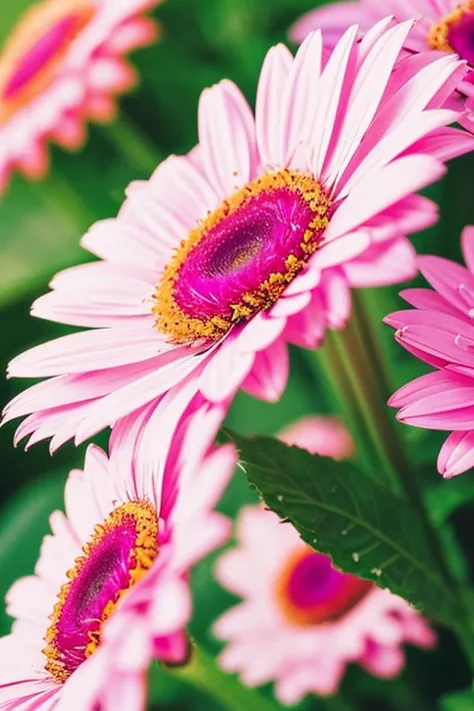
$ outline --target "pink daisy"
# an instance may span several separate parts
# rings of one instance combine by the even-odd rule
[[[131,50],[149,43],[155,39],[157,32],[156,23],[142,15],[145,10],[157,4],[160,0],[42,0],[27,11],[13,30],[0,55],[0,191],[4,190],[13,169],[18,169],[29,178],[42,178],[48,169],[47,141],[51,140],[67,148],[75,149],[84,143],[86,120],[109,121],[114,117],[116,107],[115,95],[129,89],[136,81],[135,73],[123,56]]]
[[[213,510],[234,469],[236,458],[232,445],[216,448],[211,445],[218,425],[216,411],[203,406],[192,413],[160,470],[156,444],[142,442],[131,465],[128,432],[118,429],[113,438],[110,462],[103,451],[92,444],[87,450],[84,471],[71,471],[65,489],[66,516],[57,510],[50,518],[52,534],[45,537],[34,575],[17,581],[7,595],[7,612],[15,618],[11,635],[0,638],[0,708],[6,711],[16,709],[103,711],[138,711],[146,707],[146,671],[153,657],[172,663],[184,663],[190,652],[185,628],[193,612],[188,580],[191,566],[227,539],[230,533],[230,521]]]
[[[428,648],[436,642],[434,632],[404,600],[363,580],[336,570],[327,556],[314,552],[302,541],[294,528],[281,523],[276,515],[258,506],[249,506],[241,511],[237,524],[238,546],[220,557],[216,567],[217,578],[224,587],[243,599],[242,603],[225,613],[215,624],[215,635],[229,643],[221,655],[220,662],[227,671],[239,673],[243,682],[252,687],[275,680],[275,694],[285,704],[295,704],[308,693],[331,694],[337,691],[348,663],[356,661],[375,676],[392,677],[399,673],[404,663],[403,641]],[[342,459],[352,456],[355,443],[342,423],[335,418],[307,417],[295,422],[279,434],[281,440],[321,455]]]
[[[307,450],[313,454],[317,454],[339,460],[348,459],[355,454],[354,442],[349,432],[341,421],[335,417],[319,416],[306,416],[294,422],[279,433],[278,438],[290,446],[294,445]]]
[[[243,683],[252,687],[274,681],[276,695],[283,704],[296,704],[308,693],[327,695],[336,693],[349,662],[357,662],[373,675],[385,678],[396,676],[404,665],[403,643],[408,642],[428,649],[436,642],[434,633],[421,616],[402,599],[368,582],[336,570],[328,557],[313,551],[301,541],[295,529],[288,524],[282,524],[276,515],[258,506],[249,506],[241,510],[237,525],[238,546],[221,556],[217,564],[216,572],[219,583],[244,600],[222,615],[215,624],[214,631],[217,637],[228,642],[220,657],[220,664],[226,671],[238,673]]]
[[[474,466],[474,359],[473,353],[474,279],[474,227],[466,227],[462,235],[462,247],[467,268],[444,258],[433,256],[420,256],[418,260],[420,269],[435,291],[419,288],[404,290],[401,295],[415,310],[400,311],[386,317],[385,322],[397,329],[396,338],[399,343],[416,356],[437,369],[407,384],[391,397],[389,402],[391,406],[398,408],[397,419],[411,425],[428,429],[453,430],[440,451],[438,462],[439,472],[447,479],[467,471]]]
[[[454,103],[461,99],[467,110],[462,120],[463,125],[470,130],[474,130],[474,0],[384,0],[355,0],[355,1],[331,3],[308,13],[298,20],[290,31],[291,38],[297,43],[302,42],[308,33],[318,28],[324,30],[326,46],[332,49],[351,23],[359,24],[359,39],[377,22],[391,13],[397,22],[415,18],[416,21],[405,42],[405,47],[410,53],[430,51],[448,53],[456,53],[467,62],[469,69],[465,79],[456,86],[460,93]]]
[[[89,329],[34,348],[11,361],[8,376],[52,378],[27,390],[6,407],[5,420],[30,414],[18,430],[16,439],[33,434],[30,443],[54,435],[53,448],[70,438],[80,442],[149,403],[159,406],[179,388],[218,404],[229,399],[240,386],[254,395],[272,401],[279,399],[288,379],[288,342],[313,349],[320,344],[326,327],[342,328],[350,313],[350,286],[372,286],[405,280],[416,272],[415,253],[406,235],[431,225],[437,218],[437,206],[414,192],[445,174],[444,160],[474,149],[473,137],[447,125],[458,118],[458,113],[439,108],[455,79],[464,75],[464,66],[451,54],[425,66],[412,64],[399,72],[394,67],[412,23],[389,28],[387,19],[376,25],[360,44],[355,26],[344,35],[326,63],[322,60],[323,36],[317,32],[305,41],[294,58],[282,44],[269,51],[260,74],[255,117],[236,85],[226,80],[203,92],[199,106],[199,145],[184,157],[172,156],[160,165],[150,180],[132,184],[118,218],[97,223],[81,242],[102,261],[69,269],[52,279],[52,291],[34,303],[32,313],[36,316]]]

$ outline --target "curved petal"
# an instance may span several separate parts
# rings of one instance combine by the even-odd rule
[[[290,28],[290,37],[293,42],[300,43],[305,39],[310,32],[320,29],[324,31],[324,38],[325,46],[329,48],[334,47],[349,25],[356,24],[361,25],[361,32],[365,31],[363,6],[360,0],[355,1],[339,2],[331,3],[315,10],[313,10],[304,15]]]
[[[440,451],[438,459],[438,471],[444,478],[448,479],[463,473],[474,467],[474,430],[464,432],[454,432],[447,438]]]
[[[259,79],[256,100],[256,135],[260,157],[264,166],[284,166],[284,158],[281,152],[280,129],[281,96],[282,88],[286,86],[287,81],[293,62],[292,54],[285,45],[279,44],[268,51],[263,64]]]
[[[245,391],[254,396],[269,402],[277,402],[281,397],[285,389],[288,380],[289,372],[289,363],[288,348],[285,342],[281,338],[266,349],[257,353],[254,363],[250,372],[242,385],[242,387]]]
[[[461,237],[461,242],[462,250],[465,262],[470,272],[474,274],[474,226],[466,226],[463,231]]]
[[[199,136],[202,160],[210,183],[215,186],[222,198],[229,196],[237,189],[249,182],[255,170],[257,160],[254,119],[250,108],[240,90],[231,81],[225,80],[202,93],[199,105]]]

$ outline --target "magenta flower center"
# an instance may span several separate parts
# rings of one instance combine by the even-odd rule
[[[67,42],[76,23],[76,19],[73,15],[62,19],[41,37],[33,47],[25,54],[23,58],[5,86],[3,94],[5,99],[11,99],[15,97],[35,75],[43,69],[44,65],[50,61],[63,47]]]
[[[116,509],[103,524],[97,526],[91,539],[83,548],[83,555],[76,560],[74,567],[67,574],[68,581],[63,586],[58,596],[58,600],[51,617],[52,623],[46,634],[47,646],[44,651],[47,658],[45,667],[57,681],[64,682],[100,644],[101,627],[114,611],[119,599],[144,576],[151,567],[158,553],[157,535],[158,531],[156,512],[152,506],[144,502],[130,502]]]
[[[441,51],[458,53],[462,59],[466,60],[469,64],[474,65],[474,0],[469,0],[463,4],[459,4],[452,13],[444,17],[430,28],[428,39],[428,46],[433,49]]]
[[[287,619],[294,624],[305,625],[317,624],[338,619],[352,609],[373,587],[372,583],[338,571],[332,566],[329,558],[308,548],[300,551],[288,561],[277,581],[277,598],[280,608]]]
[[[187,342],[200,338],[219,339],[235,323],[248,320],[258,312],[271,307],[319,246],[330,216],[330,202],[320,186],[310,177],[284,170],[274,174],[267,174],[250,183],[232,196],[190,233],[166,268],[162,279],[156,290],[156,303],[153,310],[157,317],[157,327],[178,342]]]
[[[469,64],[474,65],[474,12],[464,12],[458,23],[451,26],[449,30],[447,38],[449,43],[462,59],[466,60]]]
[[[47,0],[40,5],[36,5],[26,13],[12,34],[0,57],[0,119],[5,119],[27,101],[38,95],[50,82],[54,75],[58,65],[64,56],[73,40],[90,20],[95,10],[91,0]]]

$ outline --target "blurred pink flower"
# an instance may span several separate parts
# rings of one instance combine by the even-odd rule
[[[129,89],[135,84],[136,76],[124,55],[131,50],[149,43],[157,37],[157,25],[142,14],[145,10],[156,5],[161,0],[44,0],[28,9],[13,30],[0,55],[0,192],[5,189],[12,171],[18,169],[28,177],[37,179],[44,176],[48,168],[47,142],[51,140],[67,148],[76,149],[84,143],[87,120],[110,121],[115,115],[117,94]]]
[[[451,97],[451,106],[467,110],[461,121],[467,129],[474,131],[474,0],[468,0],[367,0],[350,0],[346,2],[336,2],[325,5],[308,13],[298,20],[290,30],[290,38],[297,43],[301,43],[309,33],[317,29],[323,29],[326,47],[330,48],[334,47],[348,27],[354,23],[359,24],[359,39],[372,27],[374,23],[390,15],[398,22],[413,19],[417,20],[405,41],[405,48],[410,54],[422,52],[427,54],[431,50],[435,57],[438,52],[457,53],[470,67],[465,79],[452,87],[460,92]]]
[[[217,637],[228,642],[220,657],[220,663],[226,671],[239,673],[242,683],[253,686],[275,681],[275,694],[283,704],[296,704],[308,693],[327,695],[336,693],[349,662],[357,662],[373,675],[386,678],[397,676],[404,664],[403,642],[429,648],[435,643],[435,634],[422,617],[401,598],[368,582],[338,571],[332,566],[329,558],[313,551],[303,543],[293,526],[281,523],[276,515],[258,506],[248,506],[241,511],[237,524],[238,546],[220,557],[216,570],[218,580],[226,589],[243,598],[242,602],[223,614],[215,623],[214,630]]]
[[[337,460],[351,458],[355,452],[354,442],[349,432],[340,420],[334,417],[318,416],[307,416],[291,424],[279,433],[278,438],[289,445],[294,445],[307,450],[311,453],[333,458]]]
[[[189,653],[186,627],[193,612],[188,580],[191,566],[228,539],[231,522],[213,510],[233,472],[236,456],[232,446],[212,447],[217,425],[216,411],[201,406],[187,421],[187,428],[178,435],[163,466],[159,467],[156,444],[142,442],[132,455],[128,446],[134,441],[129,432],[117,430],[112,439],[110,462],[103,451],[92,444],[87,450],[84,471],[71,471],[65,489],[66,516],[57,510],[50,518],[52,533],[44,539],[35,575],[17,580],[7,595],[7,612],[15,618],[11,635],[0,638],[0,709],[46,709],[93,711],[141,710],[146,708],[146,671],[153,658],[179,664],[185,662]]]
[[[16,441],[31,434],[30,443],[53,436],[52,450],[70,438],[80,442],[140,408],[172,402],[176,389],[192,398],[197,393],[214,403],[228,402],[239,387],[270,402],[279,399],[286,385],[289,366],[287,342],[312,349],[320,344],[326,327],[343,328],[350,313],[350,287],[383,285],[403,281],[416,273],[415,252],[405,234],[421,230],[437,220],[437,206],[415,192],[445,174],[444,160],[474,149],[474,138],[465,132],[447,127],[459,114],[439,108],[454,79],[463,76],[465,68],[451,54],[425,66],[412,64],[401,71],[393,69],[412,23],[387,28],[388,21],[381,21],[359,45],[355,26],[346,33],[323,68],[321,35],[317,32],[305,41],[295,57],[282,44],[270,50],[264,62],[258,87],[255,117],[236,85],[226,80],[202,93],[199,108],[199,145],[184,157],[172,156],[160,165],[150,180],[132,184],[118,218],[95,224],[81,244],[103,260],[64,271],[51,281],[52,291],[33,304],[32,315],[89,329],[33,348],[10,362],[9,376],[52,378],[27,390],[7,406],[4,421],[30,414],[17,431]]]
[[[386,317],[385,322],[397,329],[395,336],[398,342],[417,357],[438,369],[415,380],[403,387],[390,398],[389,405],[398,408],[397,419],[408,424],[428,429],[453,430],[440,451],[438,462],[439,472],[447,479],[467,471],[474,466],[474,347],[473,327],[474,305],[474,227],[466,227],[462,235],[462,247],[467,268],[444,258],[433,256],[422,256],[418,258],[420,270],[436,291],[420,288],[404,290],[400,294],[416,310],[399,311]]]

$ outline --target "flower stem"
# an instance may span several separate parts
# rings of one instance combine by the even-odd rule
[[[360,410],[360,404],[354,393],[351,381],[346,371],[345,363],[337,346],[334,334],[327,332],[324,347],[315,351],[318,363],[327,376],[332,385],[333,390],[337,394],[340,406],[344,414],[344,419],[356,442],[356,448],[357,456],[365,470],[369,472],[376,472],[378,461],[369,445],[368,434]]]
[[[354,302],[353,316],[343,336],[346,353],[350,354],[353,377],[358,394],[363,406],[363,413],[374,436],[376,445],[380,448],[385,459],[397,478],[406,496],[416,508],[423,523],[426,533],[446,581],[452,589],[455,585],[451,572],[445,560],[443,549],[429,518],[417,481],[417,477],[405,452],[405,445],[401,439],[386,403],[392,393],[387,390],[387,382],[381,375],[383,371],[379,358],[379,352],[374,338],[366,339],[365,334],[372,329],[360,304]]]
[[[144,132],[142,128],[135,123],[127,116],[123,115],[119,115],[111,124],[107,125],[105,136],[110,139],[115,143],[118,153],[125,156],[132,167],[139,170],[147,177],[152,173],[163,159],[163,155],[159,150],[151,138]]]
[[[392,442],[392,434],[387,416],[385,403],[380,400],[376,378],[365,354],[360,347],[360,341],[352,318],[344,332],[333,335],[334,345],[346,374],[348,389],[352,389],[352,398],[357,403],[358,411],[358,416],[365,427],[368,439],[372,446],[374,459],[377,463],[376,475],[392,488],[398,489],[396,468],[387,445]]]
[[[371,436],[371,441],[388,468],[391,476],[395,476],[406,497],[416,509],[432,552],[447,587],[459,603],[459,618],[453,622],[453,626],[462,644],[474,671],[474,633],[467,612],[463,594],[448,565],[442,543],[426,508],[416,474],[405,452],[405,446],[386,403],[391,394],[389,382],[381,360],[377,341],[372,331],[372,327],[360,300],[354,300],[353,315],[345,331],[337,336],[337,344],[347,372],[348,379],[353,389],[353,395],[360,404],[360,410]]]
[[[212,658],[201,649],[194,647],[190,661],[185,666],[167,667],[168,672],[197,689],[204,692],[222,705],[222,708],[228,711],[279,711],[279,706],[273,701],[265,698],[258,692],[240,684],[236,678],[221,671]]]

